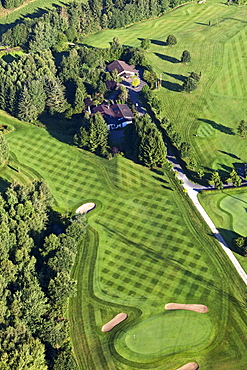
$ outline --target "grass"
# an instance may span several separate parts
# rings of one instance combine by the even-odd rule
[[[157,170],[151,171],[124,158],[118,158],[108,161],[57,140],[44,129],[20,122],[4,113],[0,113],[0,124],[10,124],[16,129],[6,135],[11,151],[10,167],[1,168],[1,176],[5,182],[1,182],[2,190],[7,182],[18,181],[23,183],[42,176],[47,182],[56,201],[55,209],[61,212],[74,211],[81,204],[92,201],[97,207],[89,213],[90,226],[85,239],[79,250],[73,274],[78,283],[76,296],[70,300],[69,315],[74,350],[81,369],[148,369],[153,368],[171,370],[187,362],[196,360],[203,369],[213,369],[216,362],[218,369],[232,369],[233,361],[239,370],[245,369],[247,364],[245,335],[246,327],[246,308],[243,297],[244,285],[224,253],[220,248],[168,170]],[[208,305],[209,313],[200,316],[193,313],[164,313],[164,304],[174,301],[180,303],[195,303]],[[139,353],[145,344],[145,337],[135,349],[130,337],[135,330],[139,333],[149,330],[150,351],[146,357]],[[120,312],[126,312],[129,318],[108,333],[101,333],[102,326]],[[164,339],[158,352],[154,353],[157,341],[163,335]],[[190,337],[186,341],[187,325],[191,328],[193,320],[195,329],[190,330]],[[164,316],[167,327],[159,323]],[[70,140],[64,136],[64,141]]]
[[[6,182],[14,181],[27,182],[34,178],[43,177],[47,182],[56,200],[56,209],[63,212],[72,211],[85,202],[92,201],[96,203],[96,209],[89,213],[90,225],[87,236],[79,251],[74,271],[74,275],[78,282],[77,296],[71,300],[69,314],[71,325],[71,334],[75,352],[81,369],[117,369],[150,368],[154,366],[168,370],[192,358],[197,360],[203,368],[210,369],[215,359],[221,365],[226,362],[225,369],[232,369],[227,364],[231,360],[237,361],[238,369],[244,369],[246,364],[244,333],[245,312],[243,307],[242,294],[243,285],[230,263],[213,238],[208,235],[208,229],[198,218],[185,195],[181,194],[169,172],[151,171],[123,158],[108,161],[77,149],[52,137],[45,129],[22,123],[3,113],[0,116],[0,123],[11,124],[15,129],[6,136],[10,146],[11,154],[10,167],[1,168],[1,175]],[[211,309],[207,314],[200,316],[196,330],[190,335],[199,346],[194,346],[192,342],[182,343],[186,335],[186,329],[182,324],[188,321],[187,315],[176,320],[169,320],[174,313],[166,314],[169,332],[180,333],[181,339],[177,346],[171,346],[171,337],[163,343],[160,353],[137,359],[135,350],[130,345],[125,347],[125,337],[120,335],[122,330],[127,331],[126,338],[136,329],[143,330],[153,322],[159,327],[158,318],[164,314],[164,304],[172,301],[205,304]],[[108,333],[101,333],[101,327],[119,312],[128,312],[128,319]],[[155,348],[155,336],[150,335],[150,340]],[[161,326],[159,335],[163,335]],[[3,189],[6,183],[1,183]]]
[[[197,313],[192,313],[188,311],[176,311],[172,312],[163,312],[156,316],[143,321],[139,324],[127,328],[126,332],[119,331],[115,344],[117,351],[125,356],[128,350],[129,359],[133,359],[134,355],[136,357],[136,361],[143,361],[144,359],[148,362],[154,358],[158,358],[165,355],[177,353],[193,347],[194,350],[200,350],[207,345],[210,341],[212,329],[212,325],[207,315],[201,315]]]
[[[247,236],[246,216],[247,202],[247,193],[246,189],[226,189],[223,191],[218,191],[210,193],[205,192],[199,195],[200,201],[216,226],[230,247],[235,253],[236,256],[247,273],[247,259],[239,254],[239,252],[235,246],[234,239],[240,235]]]
[[[199,168],[203,168],[205,172],[218,169],[225,173],[230,171],[237,163],[247,162],[246,140],[239,137],[236,133],[237,126],[241,119],[246,119],[246,85],[245,81],[247,48],[246,39],[247,28],[246,17],[246,7],[227,6],[218,0],[211,0],[204,4],[192,3],[175,10],[157,19],[143,22],[130,26],[124,29],[103,31],[85,39],[85,43],[100,47],[107,47],[114,36],[118,36],[122,44],[138,47],[140,43],[140,38],[150,37],[152,43],[150,49],[145,53],[148,60],[162,78],[162,87],[156,93],[161,100],[165,116],[175,124],[184,141],[191,143],[195,150],[195,157]],[[178,92],[185,78],[191,70],[202,74],[198,89],[190,94]],[[192,62],[186,65],[179,62],[184,49],[190,50]],[[165,41],[168,34],[174,34],[178,40],[178,44],[172,47],[165,46]],[[210,20],[212,25],[208,26]]]
[[[65,3],[71,2],[71,0],[35,0],[31,1],[27,1],[21,6],[17,8],[11,9],[2,9],[0,12],[0,21],[1,33],[2,33],[8,30],[11,25],[11,27],[23,18],[33,18],[41,15],[49,9],[51,9],[58,5],[62,6]]]

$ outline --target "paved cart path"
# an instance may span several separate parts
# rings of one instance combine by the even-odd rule
[[[203,186],[195,184],[188,180],[187,176],[184,173],[181,167],[177,162],[174,156],[167,156],[169,162],[173,163],[173,168],[178,174],[178,179],[183,180],[183,187],[186,189],[189,196],[195,206],[209,227],[225,252],[233,264],[237,271],[240,276],[247,286],[247,275],[235,256],[234,255],[210,218],[200,203],[197,196],[199,191],[202,190],[213,188],[209,186]]]

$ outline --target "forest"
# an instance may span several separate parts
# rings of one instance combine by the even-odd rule
[[[81,241],[85,232],[86,224],[84,216],[66,218],[54,213],[52,209],[52,197],[49,190],[43,181],[37,181],[29,185],[23,186],[15,184],[10,185],[0,197],[0,232],[1,246],[0,275],[1,279],[0,340],[0,368],[5,370],[20,369],[77,369],[76,364],[72,356],[66,314],[67,298],[73,295],[76,282],[70,278],[71,269],[74,263],[78,245]]]

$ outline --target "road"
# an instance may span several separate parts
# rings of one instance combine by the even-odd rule
[[[207,190],[215,187],[197,185],[189,181],[188,177],[184,173],[181,167],[177,162],[174,156],[168,154],[167,158],[169,162],[173,164],[173,170],[178,173],[178,179],[183,181],[183,186],[187,191],[188,195],[199,212],[211,230],[215,237],[218,241],[222,248],[229,258],[237,271],[239,275],[247,286],[247,275],[235,256],[234,255],[214,224],[202,206],[199,202],[198,197],[198,192],[201,190]]]

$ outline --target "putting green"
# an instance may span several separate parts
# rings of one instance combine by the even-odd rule
[[[231,215],[232,225],[233,230],[237,233],[244,236],[247,236],[247,225],[246,221],[247,203],[247,193],[245,192],[244,192],[239,194],[229,195],[223,198],[220,203],[220,207]]]
[[[198,350],[208,345],[212,337],[212,327],[208,315],[203,315],[199,313],[188,311],[175,311],[173,312],[166,312],[154,317],[147,319],[136,325],[132,326],[126,331],[121,331],[118,337],[116,338],[115,347],[119,354],[130,359],[136,358],[142,361],[148,361],[148,358],[160,357],[164,355],[173,354],[183,350],[190,350],[188,349]]]

